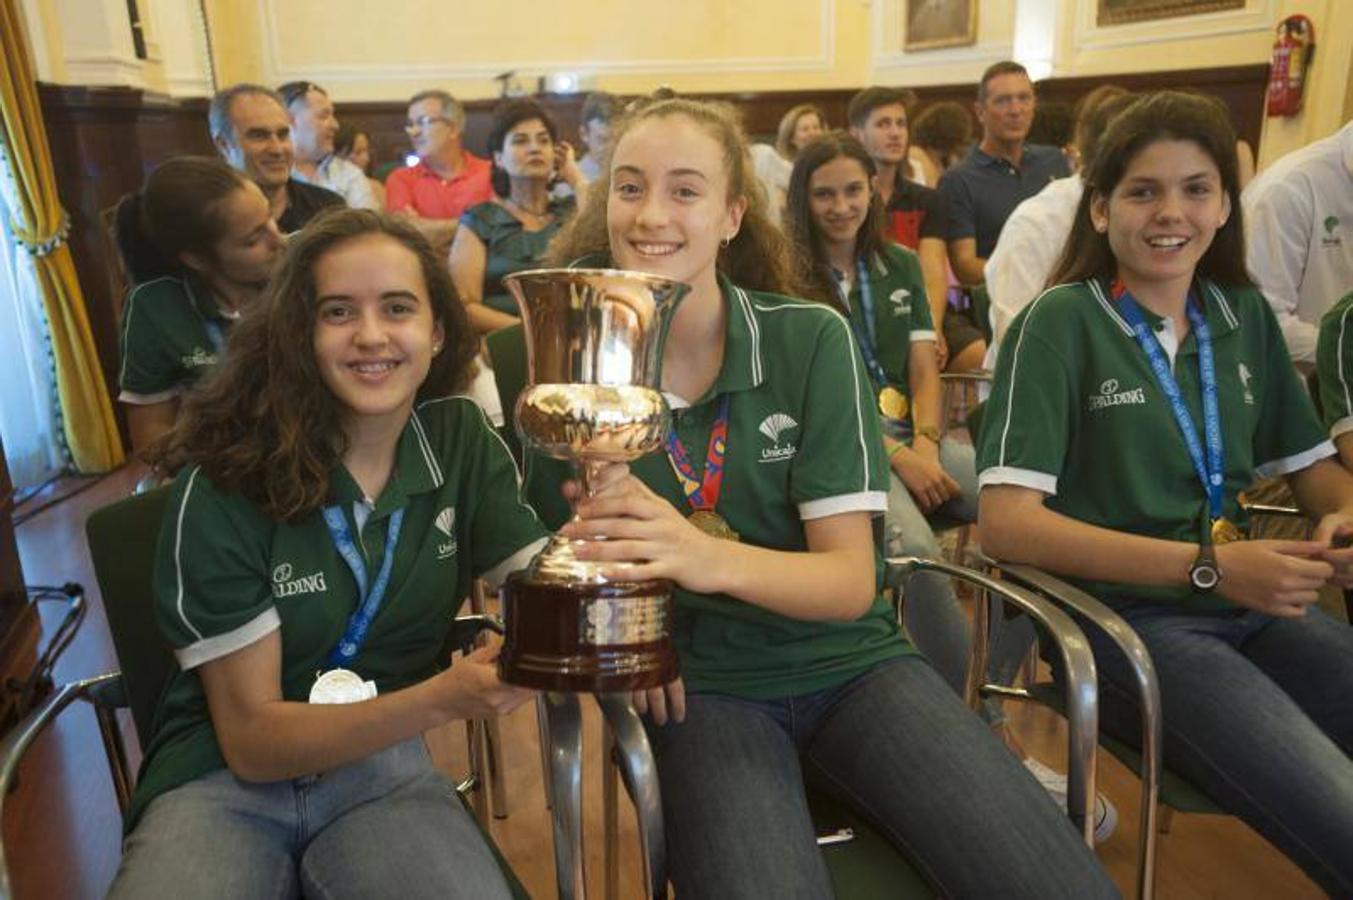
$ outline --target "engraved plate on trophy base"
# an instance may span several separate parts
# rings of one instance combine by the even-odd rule
[[[574,585],[537,582],[521,571],[509,577],[502,591],[506,636],[499,662],[500,676],[509,683],[543,690],[600,692],[637,690],[660,686],[678,675],[677,659],[668,634],[672,584],[664,580]]]

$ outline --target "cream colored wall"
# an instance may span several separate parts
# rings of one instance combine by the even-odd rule
[[[903,0],[574,0],[565,4],[530,0],[207,0],[218,79],[222,84],[245,80],[274,84],[303,77],[321,82],[340,100],[399,100],[426,86],[441,86],[466,99],[496,96],[495,74],[515,68],[523,86],[532,90],[539,75],[568,72],[583,77],[583,87],[631,94],[666,83],[680,91],[753,91],[846,88],[871,83],[919,86],[974,81],[991,61],[1015,57],[1041,76],[1097,75],[1266,63],[1276,21],[1287,14],[1304,13],[1315,22],[1318,44],[1303,114],[1291,120],[1267,120],[1259,152],[1260,165],[1337,129],[1353,108],[1353,28],[1334,28],[1333,13],[1351,0],[1248,0],[1237,10],[1105,28],[1096,26],[1096,0],[979,0],[977,41],[973,46],[904,53]],[[152,23],[152,61],[138,66],[127,65],[124,0],[23,0],[41,78],[66,83],[126,83],[187,95],[206,83],[206,67],[191,29],[193,0],[140,0]]]

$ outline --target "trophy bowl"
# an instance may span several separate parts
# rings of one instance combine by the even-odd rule
[[[574,462],[586,491],[588,464],[631,461],[663,447],[671,416],[659,389],[662,350],[675,307],[688,289],[684,284],[644,273],[604,269],[544,269],[519,272],[502,279],[517,301],[523,321],[528,366],[527,385],[517,400],[513,416],[523,445],[556,459]],[[509,576],[502,590],[505,640],[499,659],[499,674],[506,682],[545,690],[599,692],[636,690],[659,686],[676,678],[679,663],[670,638],[672,583],[667,580],[627,580],[604,577],[601,564],[578,559],[575,552],[582,543],[555,535],[526,568]]]

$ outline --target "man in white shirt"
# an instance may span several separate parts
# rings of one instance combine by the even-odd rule
[[[983,365],[989,369],[994,367],[998,345],[1014,317],[1044,290],[1070,233],[1083,192],[1083,178],[1078,174],[1052,181],[1037,194],[1021,202],[1010,215],[985,266],[986,283],[990,298],[993,338]],[[1077,105],[1075,143],[1083,159],[1083,171],[1091,166],[1098,142],[1109,122],[1135,99],[1122,88],[1112,85],[1103,85],[1090,92]]]
[[[291,133],[294,150],[293,177],[304,182],[326,188],[342,196],[350,207],[374,209],[378,207],[365,174],[354,164],[337,156],[334,151],[334,138],[339,126],[332,101],[321,87],[310,82],[298,81],[282,85],[279,89],[291,120]]]
[[[1322,315],[1353,288],[1353,121],[1334,134],[1282,157],[1259,175],[1242,193],[1249,270],[1275,312],[1293,360],[1304,370],[1314,366],[1318,329]]]

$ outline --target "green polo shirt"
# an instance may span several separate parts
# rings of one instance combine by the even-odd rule
[[[576,207],[575,199],[571,196],[551,198],[548,209],[554,218],[547,226],[535,231],[527,231],[519,220],[499,203],[492,201],[481,203],[466,211],[460,218],[460,224],[474,233],[485,244],[486,262],[483,290],[483,302],[491,308],[514,316],[518,315],[517,303],[501,282],[503,277],[518,271],[539,267],[550,242]]]
[[[845,318],[825,305],[739,289],[723,281],[727,326],[724,360],[718,378],[707,394],[688,406],[669,395],[677,435],[701,471],[721,395],[731,397],[725,471],[716,510],[746,542],[774,550],[807,551],[803,521],[859,510],[880,515],[885,509],[889,473],[878,429],[872,386],[860,362]],[[911,652],[882,593],[882,555],[875,544],[877,598],[863,617],[851,622],[809,622],[792,619],[725,595],[675,590],[674,639],[688,691],[713,691],[760,699],[795,695],[837,685],[887,659]],[[558,486],[570,474],[562,463],[527,453],[527,494],[549,523],[557,526],[569,516]],[[636,460],[630,469],[653,490],[684,512],[691,510],[664,451]]]
[[[1317,344],[1317,365],[1320,400],[1326,426],[1330,429],[1330,437],[1334,438],[1353,429],[1353,320],[1353,293],[1349,293],[1322,317]]]
[[[979,484],[1016,484],[1046,493],[1049,509],[1091,524],[1173,541],[1198,542],[1206,519],[1207,499],[1164,393],[1159,388],[1147,358],[1101,282],[1089,281],[1049,289],[1017,316],[1003,342],[978,454]],[[1244,526],[1237,495],[1256,479],[1298,471],[1333,453],[1292,364],[1274,315],[1256,288],[1226,288],[1201,281],[1200,290],[1213,341],[1224,449],[1224,515]],[[1231,603],[1217,594],[1199,595],[1186,588],[1082,581],[1085,590],[1109,602],[1175,602],[1196,610],[1231,609]],[[1191,329],[1174,358],[1174,373],[1200,438],[1203,434],[1197,343]],[[1166,350],[1178,343],[1171,323],[1142,309]]]
[[[131,404],[152,404],[170,399],[181,393],[217,364],[219,352],[210,335],[208,323],[213,323],[223,338],[228,332],[233,319],[220,310],[206,285],[197,279],[165,276],[136,286],[129,295],[123,309],[121,336],[120,400]]]
[[[241,495],[219,491],[200,467],[190,467],[176,477],[159,545],[153,591],[160,630],[174,648],[179,666],[161,700],[142,772],[127,820],[129,830],[148,802],[160,793],[224,767],[197,668],[255,642],[280,627],[283,645],[281,690],[285,700],[304,701],[360,601],[354,576],[338,553],[320,511],[293,525],[272,520]],[[334,471],[330,489],[360,541],[369,579],[374,580],[382,562],[390,515],[405,510],[387,593],[350,668],[388,693],[430,677],[443,662],[438,656],[457,609],[477,576],[495,583],[525,564],[544,542],[544,526],[520,497],[518,473],[510,454],[478,406],[466,397],[454,397],[425,402],[413,413],[399,440],[394,474],[372,508],[363,503],[360,489],[341,465]],[[359,532],[355,513],[370,510]]]
[[[897,244],[888,243],[882,254],[875,255],[867,269],[870,289],[874,307],[873,316],[877,358],[884,371],[888,384],[910,398],[911,393],[908,368],[910,344],[915,342],[936,340],[936,334],[925,291],[924,280],[918,257],[915,253]],[[863,322],[862,289],[857,279],[852,284],[848,299],[849,317],[858,334],[869,334]]]

